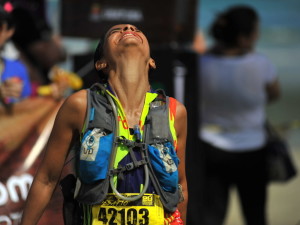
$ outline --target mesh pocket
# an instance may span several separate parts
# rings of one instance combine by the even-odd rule
[[[92,129],[94,130],[89,130],[84,136],[82,140],[80,152],[79,167],[79,171],[78,172],[80,180],[85,183],[92,183],[98,180],[104,179],[106,178],[108,169],[110,156],[112,148],[114,135],[111,133],[107,135],[103,130],[96,128]]]
[[[176,191],[178,184],[178,168],[179,160],[177,156],[173,146],[170,142],[165,142],[167,143],[161,143],[153,144],[148,146],[149,154],[152,166],[154,170],[155,174],[164,190],[172,193]]]

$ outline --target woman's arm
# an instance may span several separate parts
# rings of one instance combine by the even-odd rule
[[[60,177],[66,158],[74,140],[79,137],[80,131],[84,122],[86,110],[86,91],[79,91],[68,98],[61,107],[56,117],[53,128],[46,147],[45,154],[32,184],[25,206],[21,223],[21,225],[29,225],[37,224],[51,198]]]
[[[177,101],[176,113],[175,122],[175,127],[177,135],[177,154],[180,160],[179,167],[179,183],[181,184],[184,198],[184,201],[179,204],[178,208],[181,214],[181,218],[183,219],[184,224],[186,224],[186,216],[188,197],[188,193],[186,177],[185,168],[185,149],[186,145],[187,129],[187,114],[186,109],[184,105]]]

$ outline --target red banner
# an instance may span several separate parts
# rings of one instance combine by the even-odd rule
[[[18,224],[20,219],[26,198],[36,170],[42,157],[44,148],[46,144],[53,125],[56,114],[61,103],[48,98],[30,98],[9,107],[0,106],[0,225],[11,225]],[[39,224],[52,224],[59,225],[63,224],[62,213],[62,196],[58,187],[53,197]]]

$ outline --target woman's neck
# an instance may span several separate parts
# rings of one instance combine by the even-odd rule
[[[145,98],[145,94],[150,90],[150,87],[148,79],[148,69],[144,62],[140,62],[137,60],[125,60],[119,62],[115,67],[115,68],[110,70],[109,78],[108,82],[117,97],[121,103],[126,115],[127,121],[130,127],[133,127],[133,125],[138,124],[143,107]]]

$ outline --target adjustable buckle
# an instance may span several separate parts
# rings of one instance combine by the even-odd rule
[[[114,169],[110,169],[108,172],[108,174],[110,177],[114,176],[115,172],[115,170]]]
[[[123,168],[121,167],[119,167],[115,169],[111,169],[108,171],[108,175],[111,176],[115,176],[113,175],[118,174],[122,172],[123,172]]]
[[[132,141],[127,139],[123,136],[119,136],[115,138],[115,143],[119,144],[117,143],[119,143],[124,145],[129,148],[133,148],[135,146],[135,142]]]
[[[147,144],[143,142],[142,144],[141,142],[141,149],[142,151],[146,151],[147,149]]]
[[[127,164],[126,163],[125,167],[127,171],[129,171],[133,169],[134,169],[134,164],[132,162]]]
[[[122,140],[120,136],[116,136],[114,139],[114,144],[118,144],[121,143],[121,139]]]

